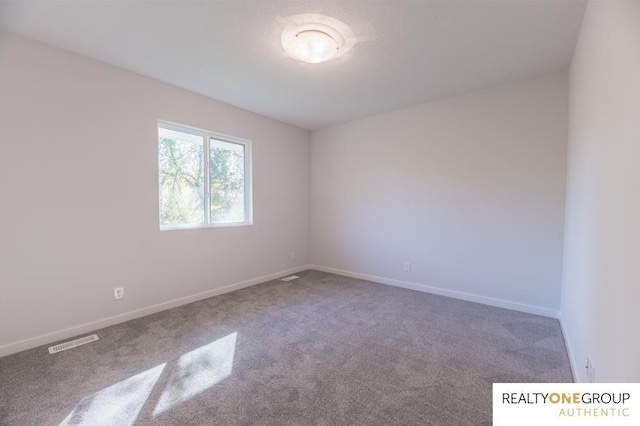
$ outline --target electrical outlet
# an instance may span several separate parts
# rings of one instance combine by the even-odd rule
[[[595,383],[595,368],[590,358],[591,357],[587,357],[587,362],[586,366],[587,372],[587,381],[590,383]]]
[[[404,264],[404,272],[411,272],[411,263],[409,261],[405,261]]]
[[[119,300],[123,298],[124,296],[124,288],[122,287],[118,287],[113,289],[113,294],[114,300]]]
[[[290,260],[292,261],[296,259],[296,253],[295,251],[291,251],[290,254]]]

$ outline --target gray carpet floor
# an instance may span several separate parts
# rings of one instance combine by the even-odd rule
[[[564,341],[557,320],[309,270],[292,283],[275,280],[96,331],[101,340],[50,356],[45,346],[0,358],[0,424],[6,425],[335,425],[490,425],[492,382],[570,382],[572,378]]]

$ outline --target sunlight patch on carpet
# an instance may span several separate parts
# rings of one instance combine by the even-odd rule
[[[231,374],[233,365],[237,333],[233,333],[183,355],[178,360],[177,365],[166,386],[153,413],[155,416],[183,402],[208,389],[223,380]]]
[[[90,425],[115,425],[122,426],[133,425],[136,419],[164,368],[166,364],[162,364],[131,377],[84,398],[62,422],[60,426],[83,424]]]

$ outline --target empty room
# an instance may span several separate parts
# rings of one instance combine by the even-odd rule
[[[199,1],[0,1],[0,425],[611,425],[640,423],[640,1],[505,0]]]

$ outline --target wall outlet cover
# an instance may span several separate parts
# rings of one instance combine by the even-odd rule
[[[118,287],[113,289],[114,300],[119,300],[123,298],[124,296],[124,288],[122,287]]]

